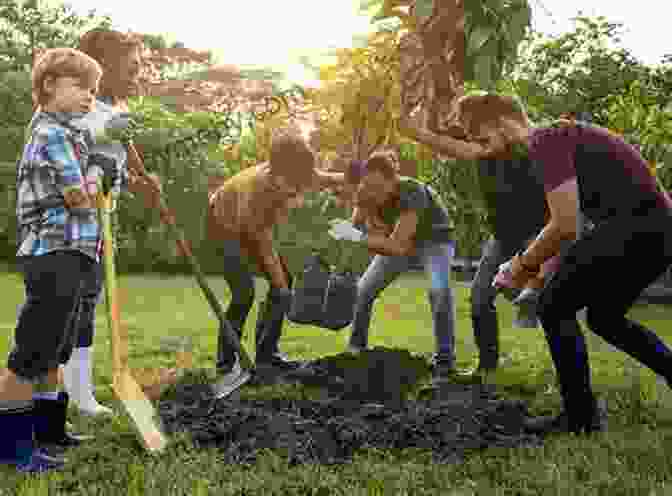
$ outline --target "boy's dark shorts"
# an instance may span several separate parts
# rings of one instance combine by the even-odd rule
[[[20,312],[15,333],[14,347],[9,355],[7,368],[22,379],[34,383],[44,378],[48,371],[56,369],[62,361],[64,350],[71,349],[76,339],[77,328],[75,324],[83,283],[94,268],[94,261],[82,253],[73,251],[58,251],[39,256],[19,258],[19,266],[24,278],[26,293],[26,300]]]

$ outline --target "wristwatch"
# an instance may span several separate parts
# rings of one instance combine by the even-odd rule
[[[527,273],[530,274],[535,274],[535,275],[540,272],[541,265],[535,266],[537,267],[532,267],[527,265],[523,262],[523,258],[524,250],[520,249],[516,254],[516,256],[518,259],[520,267]]]

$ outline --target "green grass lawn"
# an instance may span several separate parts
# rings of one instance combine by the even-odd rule
[[[155,459],[144,455],[125,418],[90,421],[71,415],[75,425],[94,430],[99,437],[94,443],[72,450],[70,464],[65,472],[30,480],[0,468],[0,495],[16,494],[233,495],[394,495],[398,494],[485,495],[672,495],[672,393],[658,385],[651,371],[639,369],[621,353],[611,351],[600,339],[588,332],[594,389],[607,399],[610,415],[609,432],[589,439],[562,437],[547,440],[542,448],[492,449],[470,455],[465,463],[454,465],[433,465],[425,452],[361,452],[352,463],[336,467],[310,466],[290,467],[270,452],[251,468],[219,463],[216,451],[195,451],[185,439],[176,439],[166,454]],[[193,278],[137,276],[120,278],[123,320],[130,333],[132,366],[138,368],[173,365],[175,357],[162,342],[162,336],[188,336],[193,337],[195,368],[213,369],[217,323]],[[554,411],[560,406],[552,365],[541,330],[511,328],[512,306],[502,301],[500,307],[501,339],[505,363],[495,380],[502,394],[527,399],[533,412]],[[371,345],[404,348],[429,355],[434,349],[424,278],[410,275],[390,287],[376,304],[371,330]],[[293,357],[313,358],[343,351],[349,331],[334,333],[310,327],[287,324],[281,347]],[[17,306],[23,301],[23,286],[17,274],[1,274],[0,289],[3,299],[0,309],[0,353],[6,357],[14,330]],[[102,304],[97,322],[95,361],[99,400],[109,405],[114,401],[109,385],[111,371],[107,324]],[[469,316],[468,289],[460,284],[457,290],[457,354],[459,367],[474,366],[476,356]],[[634,308],[632,316],[650,326],[672,342],[671,309],[651,306]],[[286,396],[300,392],[287,386],[242,393]],[[256,305],[247,324],[246,346],[252,353]],[[229,292],[223,279],[211,279],[213,287],[226,303]]]

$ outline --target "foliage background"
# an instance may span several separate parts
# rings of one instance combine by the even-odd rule
[[[575,30],[553,39],[528,31],[513,65],[510,60],[493,69],[502,73],[490,87],[521,98],[534,121],[542,123],[566,111],[589,111],[596,122],[624,134],[629,141],[640,144],[647,159],[653,163],[660,181],[668,188],[672,186],[669,145],[672,141],[672,117],[669,98],[672,87],[672,57],[666,57],[656,68],[642,64],[617,42],[620,26],[603,18],[577,18]],[[307,90],[301,109],[303,117],[313,115],[320,157],[327,165],[333,157],[368,153],[380,146],[395,147],[403,162],[413,164],[418,177],[432,184],[440,192],[456,221],[459,256],[478,257],[482,241],[487,237],[475,168],[471,163],[438,156],[399,135],[396,126],[400,111],[397,46],[403,26],[388,19],[376,21],[377,31],[351,48],[332,53],[332,62],[316,67],[323,84],[320,90]],[[220,133],[199,133],[222,128],[222,115],[207,111],[177,112],[163,100],[143,96],[132,101],[133,108],[143,114],[151,127],[161,131],[137,139],[148,169],[158,172],[165,183],[168,202],[174,209],[206,272],[218,274],[222,270],[213,248],[203,242],[203,224],[208,187],[213,178],[225,178],[267,157],[269,132],[297,116],[284,111],[262,122],[250,117],[238,124],[239,138],[224,141]],[[22,143],[24,128],[31,116],[30,71],[33,49],[75,45],[80,34],[97,25],[111,25],[112,20],[93,13],[80,17],[65,6],[49,6],[0,0],[0,143],[0,258],[12,262],[16,248],[14,201],[15,165]],[[145,211],[140,201],[129,196],[121,200],[117,221],[119,269],[125,272],[151,271],[179,273],[188,269],[155,213]],[[287,224],[276,229],[280,251],[288,257],[291,270],[300,271],[305,256],[313,250],[323,251],[333,263],[350,264],[355,271],[363,270],[370,256],[365,250],[332,243],[326,234],[328,219],[349,214],[341,208],[327,204],[327,194],[308,195],[304,207],[293,211]],[[164,78],[181,78],[204,65],[168,62],[161,72]],[[184,46],[155,35],[144,37],[147,44],[156,49]],[[468,91],[481,91],[485,86],[469,82]],[[480,33],[487,47],[488,33]],[[261,71],[263,78],[277,73]]]

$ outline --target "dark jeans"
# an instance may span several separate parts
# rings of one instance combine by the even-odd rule
[[[94,266],[94,261],[85,255],[76,252],[60,251],[34,257],[21,258],[18,263],[23,274],[26,291],[26,300],[20,312],[15,333],[14,346],[8,357],[8,369],[20,377],[33,382],[42,379],[49,371],[58,368],[67,349],[71,349],[77,338],[75,321],[80,301],[82,288]]]
[[[494,238],[490,238],[487,242],[476,274],[472,283],[470,296],[472,325],[476,344],[479,351],[479,366],[491,369],[496,367],[499,359],[499,326],[495,302],[498,292],[492,285],[493,280],[499,269],[499,266],[509,260],[518,250],[527,247],[524,239],[519,245],[505,244]],[[521,307],[521,312],[532,311],[525,307]],[[536,314],[526,316],[531,319],[536,319]]]
[[[538,311],[558,376],[563,403],[574,428],[581,428],[592,414],[595,404],[590,382],[590,372],[585,340],[575,316],[577,312],[586,308],[586,320],[589,328],[613,346],[625,352],[667,380],[672,382],[672,351],[651,331],[640,324],[627,319],[625,315],[644,289],[660,277],[672,262],[672,215],[660,210],[643,215],[615,218],[600,224],[569,248],[559,269],[548,283],[541,294]]]
[[[226,311],[225,316],[240,339],[242,335],[244,326],[254,301],[255,291],[255,283],[253,274],[243,255],[240,243],[236,240],[227,240],[219,243],[216,247],[217,255],[225,269],[224,276],[231,293],[231,300]],[[226,369],[231,367],[235,361],[235,351],[228,346],[228,342],[220,330],[218,341],[217,361],[216,365],[218,369]]]
[[[254,301],[255,291],[255,282],[253,270],[242,251],[239,241],[233,239],[218,243],[217,254],[225,269],[224,275],[231,292],[231,301],[224,315],[241,339],[244,326]],[[256,362],[260,363],[271,358],[275,354],[279,352],[279,341],[281,337],[283,323],[288,307],[287,298],[282,296],[277,288],[270,287],[267,300],[259,305],[256,334]],[[217,368],[221,370],[228,370],[235,363],[235,354],[220,331],[218,338]]]

